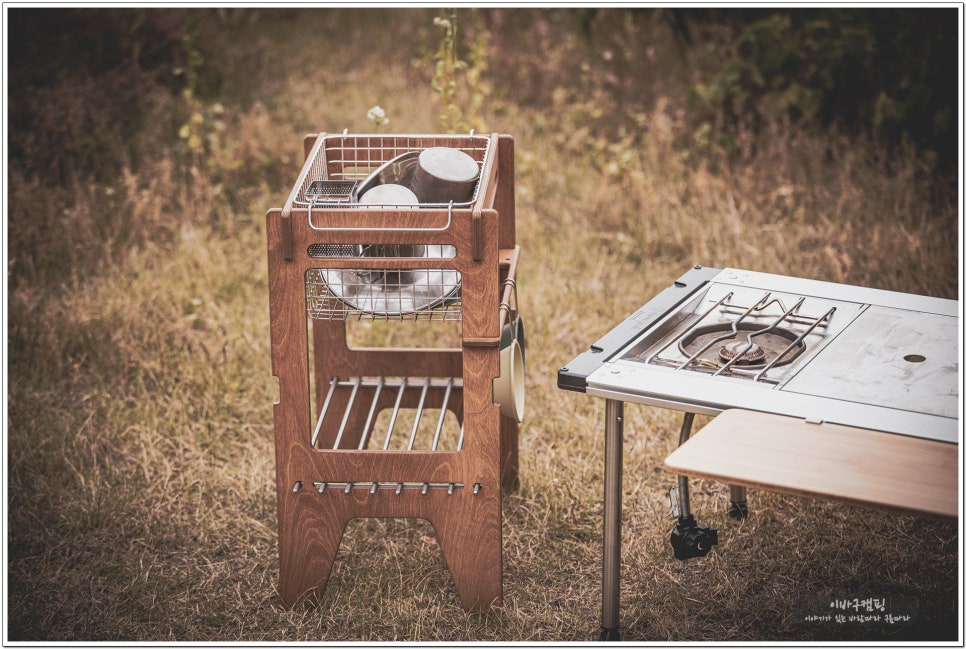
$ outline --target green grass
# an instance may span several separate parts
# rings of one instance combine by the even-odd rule
[[[302,134],[319,130],[369,132],[365,111],[380,103],[392,121],[379,132],[434,133],[441,107],[430,89],[433,11],[262,11],[224,17],[224,57],[243,51],[245,69],[209,51],[203,70],[222,71],[221,91],[194,104],[212,138],[205,153],[190,152],[176,130],[191,113],[177,95],[153,106],[131,159],[110,180],[87,180],[79,167],[50,189],[11,158],[8,195],[7,392],[7,632],[9,641],[558,641],[594,641],[599,630],[603,451],[603,402],[556,388],[556,370],[692,265],[741,267],[956,299],[958,290],[957,205],[910,155],[889,158],[865,141],[784,125],[743,140],[744,154],[726,165],[713,146],[693,137],[672,38],[657,20],[627,32],[657,52],[634,82],[642,84],[633,108],[616,101],[600,51],[575,35],[573,12],[537,12],[530,39],[510,11],[490,12],[492,84],[483,113],[488,128],[515,137],[520,305],[527,324],[527,418],[520,430],[520,487],[504,495],[504,607],[486,614],[464,614],[430,526],[424,522],[363,520],[351,523],[321,604],[287,611],[278,602],[272,404],[277,396],[270,365],[264,212],[282,203],[301,165]],[[728,518],[726,486],[695,480],[692,505],[702,523],[719,528],[721,543],[708,557],[681,563],[673,558],[667,539],[673,524],[665,496],[674,479],[660,465],[676,444],[679,414],[629,405],[625,427],[622,622],[625,640],[647,641],[955,640],[960,631],[959,525],[761,492],[750,492],[751,517],[739,523]],[[911,628],[814,628],[801,624],[801,597],[908,595],[919,601],[919,622]],[[616,126],[631,114],[640,128],[622,131]],[[532,72],[534,84],[510,83]]]

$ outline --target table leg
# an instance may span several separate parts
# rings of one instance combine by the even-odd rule
[[[607,398],[605,420],[605,444],[603,560],[602,605],[602,640],[619,640],[619,611],[621,540],[622,472],[623,402]]]

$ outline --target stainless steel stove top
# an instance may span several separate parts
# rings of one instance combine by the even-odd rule
[[[559,374],[559,387],[582,390],[592,395],[712,415],[730,408],[742,408],[957,443],[959,435],[959,319],[956,301],[735,269],[714,270],[697,267],[627,319]]]

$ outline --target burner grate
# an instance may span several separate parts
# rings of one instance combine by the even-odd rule
[[[688,370],[710,373],[714,376],[725,375],[742,377],[761,382],[771,382],[766,375],[772,368],[790,364],[800,357],[806,348],[804,341],[816,328],[827,326],[836,308],[831,307],[818,317],[804,315],[802,308],[807,298],[801,296],[793,306],[787,308],[781,299],[767,290],[751,307],[733,303],[734,293],[729,291],[687,327],[673,336],[655,351],[645,351],[637,357],[646,363],[672,367],[677,370]],[[684,358],[672,358],[661,355],[675,344]]]

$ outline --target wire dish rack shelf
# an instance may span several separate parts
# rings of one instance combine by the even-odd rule
[[[372,135],[353,135],[346,132],[340,135],[327,135],[322,138],[319,147],[311,152],[295,185],[291,201],[294,206],[308,208],[371,209],[371,204],[366,205],[352,202],[353,190],[357,185],[383,168],[394,176],[397,182],[410,180],[418,153],[430,147],[444,147],[458,150],[470,156],[477,164],[482,174],[490,153],[491,137],[476,134],[443,136],[399,135],[376,136]],[[481,183],[477,183],[471,197],[467,201],[453,202],[452,206],[457,208],[471,206],[477,199]],[[449,208],[450,201],[419,203],[424,208]],[[393,207],[406,207],[410,205],[391,205]]]
[[[365,319],[443,321],[460,321],[462,317],[462,277],[458,270],[444,267],[432,268],[330,268],[309,268],[305,276],[306,311],[309,318],[316,320],[361,320]],[[312,244],[307,254],[312,257],[418,259],[424,264],[430,260],[439,263],[456,256],[454,246],[434,245],[407,246],[403,245],[331,246]]]

